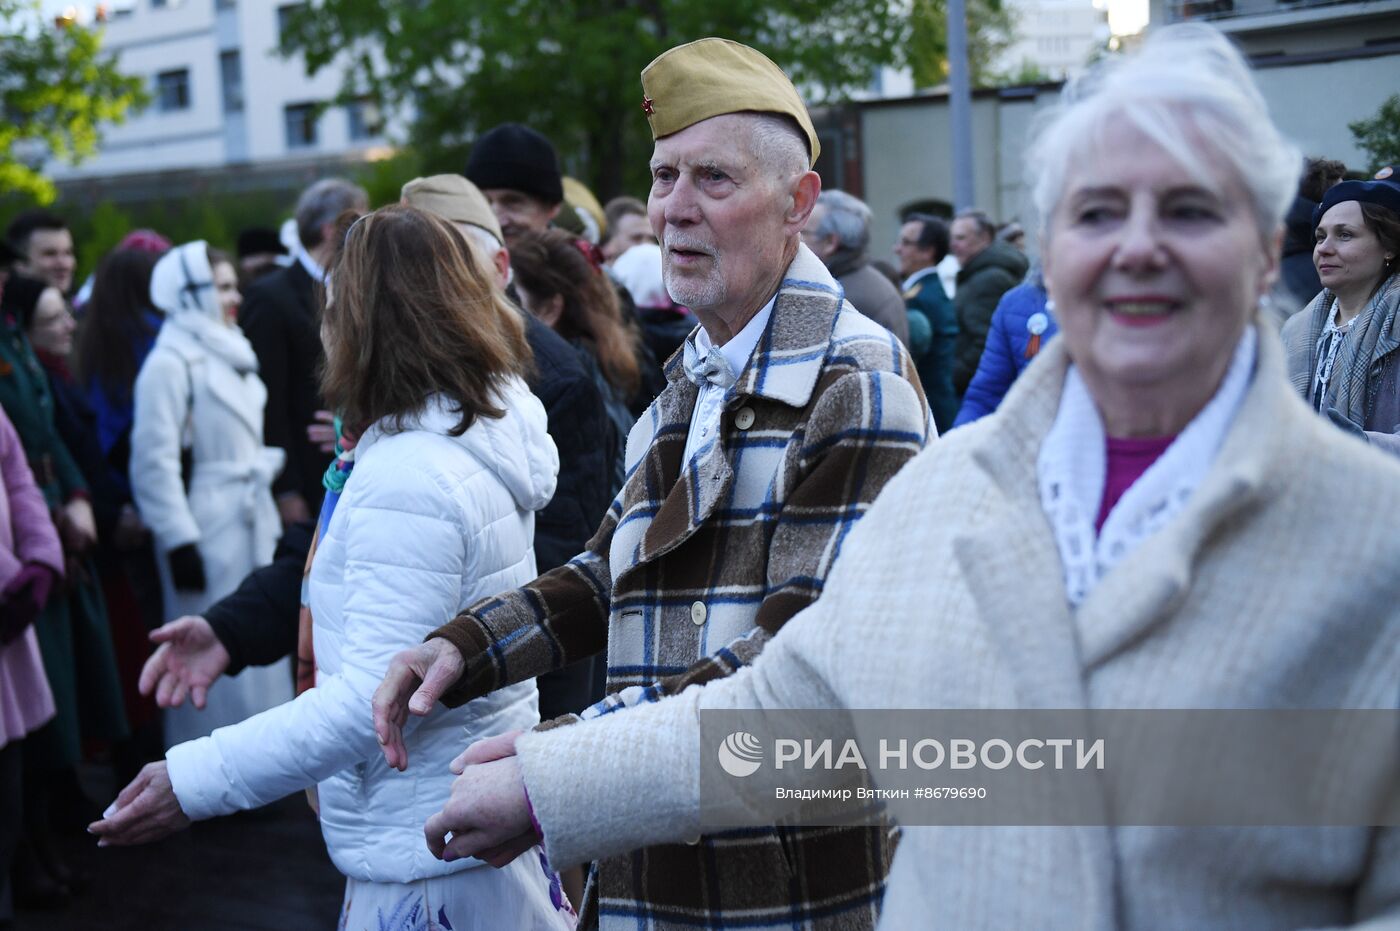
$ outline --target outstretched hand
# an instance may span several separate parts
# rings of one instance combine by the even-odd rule
[[[463,657],[450,642],[441,638],[434,638],[395,655],[372,700],[373,724],[387,764],[401,771],[406,769],[408,761],[402,730],[409,713],[419,716],[426,716],[436,703],[460,678],[464,669]]]
[[[104,818],[89,825],[88,832],[99,837],[98,846],[120,846],[140,844],[155,841],[188,827],[190,823],[173,791],[165,760],[146,765],[132,782],[120,792],[115,802],[104,814]]]
[[[195,707],[202,710],[206,703],[208,690],[216,679],[227,669],[230,661],[229,654],[205,618],[198,616],[184,616],[151,632],[150,639],[160,645],[143,666],[138,685],[143,696],[155,693],[157,705],[162,708],[178,707],[189,694]]]

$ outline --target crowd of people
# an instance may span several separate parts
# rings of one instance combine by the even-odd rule
[[[1396,710],[1400,663],[1400,270],[1400,175],[1349,180],[1341,162],[1303,156],[1277,130],[1241,54],[1208,26],[1162,28],[1135,54],[1103,63],[1041,118],[1027,161],[1034,220],[999,224],[984,210],[902,215],[891,263],[870,255],[873,212],[852,193],[821,189],[818,136],[795,86],[773,62],[742,44],[709,38],[668,50],[641,73],[642,108],[655,140],[649,197],[597,202],[535,128],[505,123],[478,136],[462,173],[417,178],[378,210],[353,182],[325,178],[303,191],[286,226],[242,233],[236,255],[135,230],[76,288],[73,238],[60,216],[30,210],[5,231],[0,310],[0,929],[20,904],[59,906],[79,885],[54,843],[57,832],[87,828],[102,845],[134,844],[305,790],[346,890],[338,927],[371,928],[414,914],[429,928],[714,927],[1390,927],[1400,920],[1400,828],[773,826],[711,833],[701,830],[699,712],[712,709],[1275,708]],[[75,767],[95,751],[111,761],[123,788],[107,810],[84,795]]]

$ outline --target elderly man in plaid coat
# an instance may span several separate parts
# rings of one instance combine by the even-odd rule
[[[627,442],[627,481],[585,553],[524,587],[478,602],[420,647],[397,657],[375,697],[375,721],[389,764],[404,767],[414,742],[406,714],[427,714],[438,697],[451,706],[607,649],[609,698],[583,714],[580,724],[727,674],[752,661],[772,634],[817,597],[846,536],[889,479],[922,449],[934,430],[911,360],[894,335],[855,311],[817,257],[798,242],[819,190],[817,137],[795,89],[779,69],[755,50],[710,38],[666,52],[643,72],[644,105],[656,139],[648,216],[663,247],[665,281],[674,300],[693,309],[702,324],[664,367],[668,385],[632,430]],[[877,917],[891,845],[883,828],[777,828],[697,837],[692,844],[648,848],[596,864],[585,897],[584,922],[621,927],[756,927],[865,928]],[[446,858],[473,854],[499,865],[538,842],[517,771],[502,793],[523,828],[504,842],[471,848],[482,833],[453,819],[459,791],[427,826],[431,847]],[[506,735],[467,760],[511,755],[515,735]],[[457,781],[461,792],[481,800],[473,769]],[[524,773],[525,788],[535,779],[569,779],[569,773]],[[539,824],[547,854],[551,824]]]

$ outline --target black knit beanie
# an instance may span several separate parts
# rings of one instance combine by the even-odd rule
[[[550,141],[535,130],[517,123],[507,123],[495,127],[479,137],[472,147],[464,175],[480,189],[510,189],[530,194],[551,205],[564,201],[561,174],[556,153]]]

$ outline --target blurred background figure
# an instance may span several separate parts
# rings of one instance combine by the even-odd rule
[[[5,238],[18,257],[13,264],[14,272],[48,283],[66,297],[72,290],[77,263],[72,236],[64,219],[46,210],[34,209],[21,212],[11,222],[6,231]]]
[[[258,377],[257,356],[235,323],[240,299],[233,261],[198,241],[175,248],[157,263],[152,274],[151,299],[167,316],[136,380],[130,475],[135,500],[155,539],[166,620],[201,614],[205,607],[233,591],[250,571],[270,561],[281,530],[270,487],[283,462],[282,452],[263,445],[262,424],[266,391]],[[289,663],[249,669],[210,688],[206,710],[173,707],[165,716],[166,745],[196,738],[280,703],[292,695]]]
[[[1048,298],[1042,275],[1035,268],[1027,282],[1008,291],[999,301],[977,370],[961,403],[954,426],[970,423],[996,410],[1012,384],[1058,331],[1053,305]]]
[[[802,242],[816,254],[842,287],[845,298],[860,312],[892,332],[906,347],[909,342],[908,315],[900,293],[883,274],[872,268],[867,250],[872,216],[869,208],[862,201],[841,190],[823,190],[802,232]]]
[[[1010,245],[1024,253],[1026,249],[1026,243],[1025,230],[1019,222],[1011,221],[1001,226],[997,232],[997,239]]]
[[[45,675],[34,626],[63,580],[64,563],[61,545],[42,492],[35,484],[21,441],[5,413],[0,408],[0,928],[10,928],[15,914],[10,871],[25,821],[23,746],[26,737],[55,717],[54,698]],[[29,887],[22,892],[34,901],[37,863],[32,853],[28,855]],[[52,876],[44,876],[50,887],[43,891],[58,902],[67,892]]]
[[[610,267],[621,256],[633,247],[642,244],[656,245],[656,239],[647,216],[646,204],[642,200],[628,196],[619,196],[609,201],[605,208],[606,232],[601,245],[605,261]],[[634,292],[633,296],[639,307],[643,306]]]
[[[1392,454],[1400,455],[1400,275],[1400,180],[1392,169],[1382,169],[1376,180],[1343,182],[1327,190],[1314,212],[1315,244],[1313,256],[1323,289],[1307,307],[1289,319],[1283,330],[1292,382],[1313,408],[1343,429]]]
[[[531,128],[517,123],[507,123],[492,128],[481,135],[472,146],[464,174],[484,195],[495,213],[507,247],[514,248],[514,239],[525,232],[545,230],[559,213],[564,200],[564,188],[556,151],[548,138]]]
[[[996,226],[984,210],[971,209],[960,212],[950,227],[950,250],[960,264],[953,301],[957,320],[956,354],[953,372],[953,387],[959,399],[964,394],[978,366],[993,314],[1003,294],[1022,281],[1028,270],[1028,260],[1019,248],[996,239]]]
[[[1346,168],[1343,162],[1322,158],[1307,158],[1305,162],[1297,194],[1286,216],[1279,284],[1275,289],[1273,299],[1281,304],[1281,314],[1278,325],[1298,310],[1309,305],[1323,288],[1313,259],[1315,227],[1314,212],[1328,190],[1345,178]]]
[[[687,309],[676,304],[669,295],[663,280],[661,249],[651,236],[646,241],[633,246],[617,257],[609,271],[615,281],[632,296],[645,343],[653,358],[663,365],[680,347],[697,322]]]
[[[321,478],[331,458],[307,437],[307,429],[315,421],[315,412],[323,408],[316,379],[321,360],[315,289],[324,283],[325,267],[336,245],[333,241],[336,218],[348,210],[363,214],[368,208],[368,196],[362,188],[340,178],[318,180],[302,192],[295,207],[296,246],[291,264],[262,275],[249,286],[239,322],[257,357],[259,378],[267,388],[262,440],[283,452],[286,464],[273,486],[280,517],[285,525],[315,518],[323,493]]]
[[[80,788],[75,770],[87,741],[99,746],[128,736],[121,687],[104,603],[90,558],[99,536],[89,486],[55,423],[56,403],[47,373],[32,349],[26,329],[45,307],[45,334],[59,341],[72,337],[60,291],[46,281],[11,274],[0,297],[0,405],[18,433],[35,480],[45,499],[62,544],[65,582],[48,599],[35,627],[46,675],[54,694],[56,716],[25,740],[25,834],[15,872],[16,891],[24,900],[52,904],[69,896],[77,880],[58,854],[53,829],[80,830],[83,818],[99,810]]]
[[[625,325],[612,283],[575,239],[561,229],[519,234],[511,249],[511,260],[515,275],[514,284],[524,309],[568,341],[579,353],[604,399],[612,426],[607,435],[596,440],[611,452],[609,461],[613,463],[612,494],[620,489],[623,476],[623,445],[639,411],[651,400],[637,397],[641,385],[638,335]]]
[[[953,374],[956,356],[957,322],[954,307],[943,286],[938,267],[949,254],[949,230],[946,222],[936,216],[915,213],[905,217],[894,251],[903,281],[901,291],[907,308],[910,339],[909,346],[932,414],[940,435],[951,428],[958,410],[959,397],[953,386]]]
[[[603,207],[589,188],[575,178],[564,176],[561,179],[564,195],[565,206],[577,219],[577,229],[569,229],[594,246],[598,246],[606,234],[607,224]]]
[[[76,335],[70,371],[91,414],[102,478],[89,480],[102,494],[93,495],[99,526],[112,529],[99,535],[96,564],[107,608],[122,681],[126,712],[133,732],[132,743],[119,745],[115,762],[119,781],[130,778],[143,763],[160,755],[160,717],[152,701],[139,696],[139,673],[149,649],[147,633],[163,622],[161,588],[150,534],[134,505],[129,478],[135,380],[163,322],[163,315],[150,304],[150,280],[152,271],[161,251],[129,247],[111,251],[98,266],[88,303]]]
[[[254,281],[282,267],[289,257],[288,248],[282,243],[277,230],[269,227],[252,227],[240,231],[237,238],[236,251],[241,289],[246,290]]]

